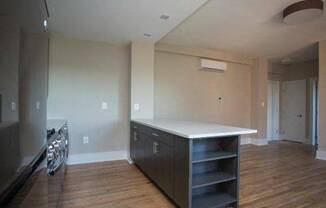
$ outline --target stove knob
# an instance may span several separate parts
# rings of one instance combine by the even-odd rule
[[[54,154],[55,153],[51,152],[47,154],[47,159],[48,161],[52,161],[54,158]]]

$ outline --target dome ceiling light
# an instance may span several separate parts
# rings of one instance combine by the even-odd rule
[[[316,19],[323,15],[324,3],[322,0],[303,0],[305,1],[300,1],[293,4],[284,9],[283,14],[283,19],[284,23],[289,24],[298,24],[308,22]]]

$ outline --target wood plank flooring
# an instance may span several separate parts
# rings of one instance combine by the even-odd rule
[[[263,146],[257,146],[247,145],[241,146],[241,171],[240,194],[240,208],[287,208],[302,207],[317,208],[326,207],[326,161],[313,160],[312,153],[310,146],[294,143],[282,142]],[[117,161],[92,164],[70,166],[67,173],[63,201],[63,206],[71,208],[78,207],[141,208],[167,208],[175,206],[133,165],[129,165],[126,161]]]
[[[264,146],[257,146],[247,145],[241,146],[240,197],[240,208],[326,208],[326,161],[313,160],[311,147],[296,143],[284,142],[280,142]],[[126,161],[116,161],[114,162],[107,162],[90,164],[69,166],[66,177],[63,198],[63,208],[80,208],[84,207],[101,208],[171,208],[175,206],[133,165],[129,165]],[[35,174],[34,180],[30,180],[31,185],[24,188],[9,207],[51,207],[52,196],[46,193],[54,193],[49,182],[44,170],[41,174]],[[25,197],[33,193],[42,196],[45,192],[44,197],[37,197],[38,201],[33,201],[34,197]]]

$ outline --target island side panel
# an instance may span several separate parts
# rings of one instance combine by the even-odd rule
[[[241,153],[240,148],[241,136],[240,134],[237,138],[237,200],[236,207],[239,207],[240,195],[240,161]]]
[[[192,141],[189,139],[176,136],[175,135],[174,158],[174,169],[175,173],[174,178],[174,190],[175,196],[174,198],[175,202],[179,207],[184,208],[191,208],[191,172],[190,173],[191,166],[190,161],[191,163],[191,152],[190,150]]]

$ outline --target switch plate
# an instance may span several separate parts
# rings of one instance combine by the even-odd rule
[[[140,105],[138,104],[134,104],[134,109],[135,111],[139,111],[140,107]]]
[[[88,136],[84,136],[83,139],[83,144],[88,144],[89,142],[89,137]]]
[[[40,102],[38,100],[36,103],[36,109],[39,110],[40,108]]]
[[[13,102],[11,104],[11,111],[14,112],[15,112],[17,108],[16,109],[16,104],[17,103]]]
[[[102,110],[107,110],[108,108],[108,103],[106,102],[102,102],[101,107]]]

